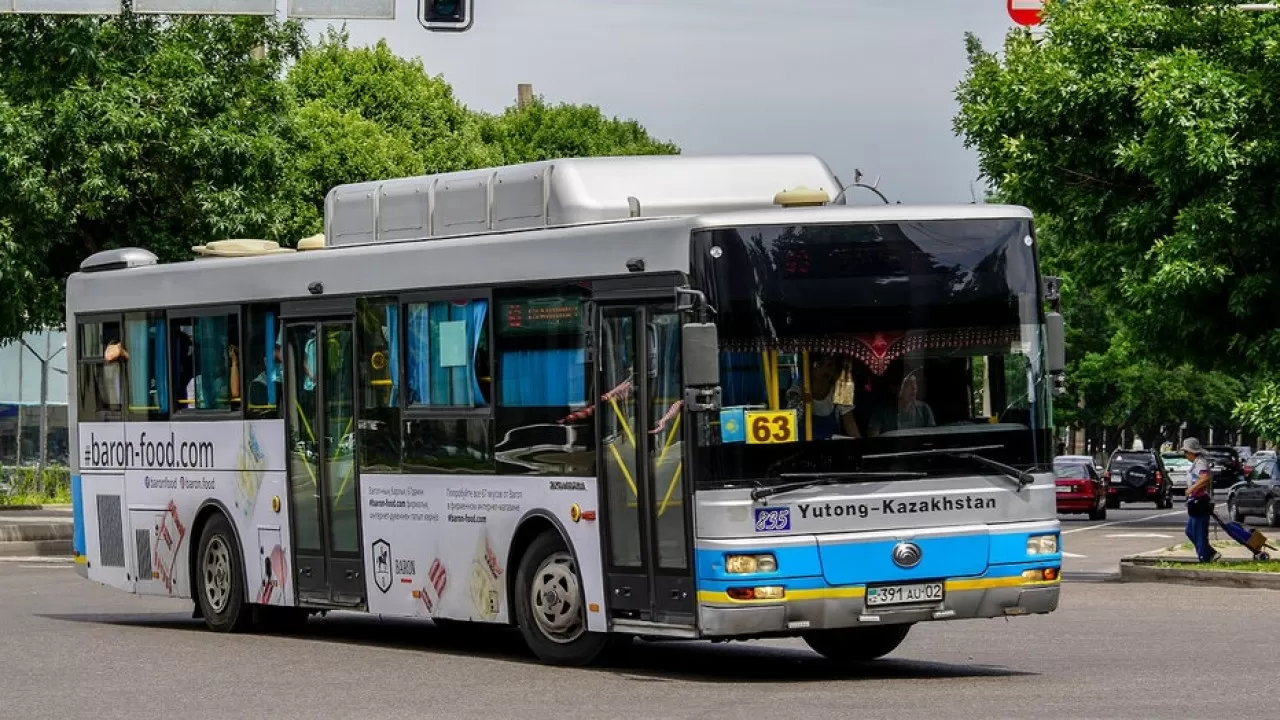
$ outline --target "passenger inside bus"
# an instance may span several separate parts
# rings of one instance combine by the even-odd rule
[[[901,380],[890,380],[890,395],[877,406],[868,423],[868,435],[873,437],[890,431],[929,427],[933,427],[937,424],[931,407],[919,399],[919,383],[918,370],[909,371]]]
[[[839,404],[835,403],[836,387],[846,366],[839,355],[815,352],[810,355],[809,384],[810,392],[806,398],[803,387],[803,378],[796,378],[786,392],[787,407],[800,410],[802,418],[806,400],[811,403],[813,430],[812,435],[814,439],[829,439],[838,435],[851,438],[862,437],[853,413],[855,404]]]

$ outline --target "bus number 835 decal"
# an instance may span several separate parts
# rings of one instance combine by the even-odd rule
[[[765,507],[754,509],[754,523],[756,532],[782,532],[790,529],[790,507]]]

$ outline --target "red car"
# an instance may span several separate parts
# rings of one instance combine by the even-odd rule
[[[1107,518],[1107,483],[1098,473],[1092,459],[1086,456],[1061,456],[1054,459],[1054,463],[1057,504],[1057,511],[1062,514],[1087,513],[1091,520],[1101,520]]]

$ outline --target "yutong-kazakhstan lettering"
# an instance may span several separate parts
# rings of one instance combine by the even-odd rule
[[[215,455],[214,443],[210,441],[177,441],[173,432],[167,440],[151,440],[144,431],[137,440],[111,441],[97,441],[95,435],[91,433],[84,448],[82,468],[213,468]]]
[[[797,506],[801,519],[817,519],[850,517],[867,518],[870,514],[893,515],[905,515],[980,510],[994,510],[996,506],[996,498],[967,495],[958,497],[946,496],[918,500],[886,499],[877,503],[856,502],[841,504],[826,503],[818,505],[802,503]]]

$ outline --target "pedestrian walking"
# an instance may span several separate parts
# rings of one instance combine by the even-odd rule
[[[1209,539],[1209,522],[1213,512],[1212,491],[1212,476],[1205,450],[1197,438],[1191,437],[1184,440],[1181,448],[1186,459],[1192,463],[1188,471],[1186,498],[1188,519],[1185,532],[1195,547],[1198,559],[1202,562],[1212,562],[1222,557],[1211,547]]]

